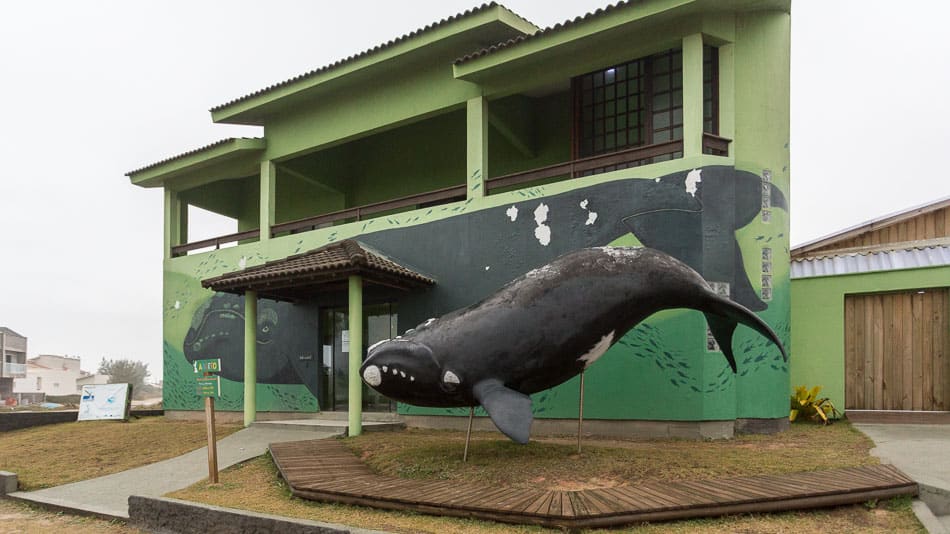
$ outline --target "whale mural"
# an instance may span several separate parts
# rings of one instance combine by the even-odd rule
[[[528,442],[533,418],[529,395],[561,384],[590,366],[632,328],[658,310],[684,308],[702,311],[734,374],[737,369],[731,338],[739,322],[753,329],[777,345],[784,359],[788,357],[780,340],[770,327],[745,307],[717,294],[697,271],[666,253],[650,248],[600,247],[581,249],[564,255],[515,279],[479,303],[427,321],[397,338],[371,346],[360,370],[363,381],[378,392],[403,403],[433,407],[462,407],[482,405],[500,431],[519,444]]]

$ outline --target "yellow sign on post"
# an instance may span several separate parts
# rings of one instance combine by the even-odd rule
[[[194,365],[194,373],[202,373],[202,376],[196,377],[197,395],[205,397],[205,407],[208,444],[209,479],[211,483],[218,483],[218,476],[214,409],[214,398],[220,396],[220,377],[211,373],[221,372],[221,359],[209,359],[205,360],[195,360]]]

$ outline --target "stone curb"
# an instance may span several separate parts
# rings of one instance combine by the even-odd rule
[[[4,471],[0,471],[0,497],[16,492],[18,488],[18,478],[16,473]]]
[[[934,514],[925,502],[919,499],[914,499],[912,503],[912,509],[915,515],[929,534],[947,534],[947,530]]]
[[[365,534],[381,534],[380,532],[321,522],[283,517],[168,498],[159,498],[136,496],[129,496],[129,522],[134,525],[156,533],[209,534],[240,532],[279,532],[283,534],[331,534],[342,533]]]

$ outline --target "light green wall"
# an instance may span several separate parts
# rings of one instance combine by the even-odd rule
[[[894,291],[947,286],[950,281],[950,267],[932,268],[793,279],[791,285],[792,348],[791,357],[791,389],[801,384],[811,387],[818,385],[823,387],[822,394],[828,396],[837,408],[843,411],[845,398],[845,348],[844,307],[845,295]]]

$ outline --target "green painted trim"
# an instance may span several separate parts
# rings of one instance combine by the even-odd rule
[[[735,94],[735,44],[729,43],[720,46],[718,50],[719,60],[719,136],[729,139],[734,139],[735,133],[735,113],[736,109]]]
[[[260,228],[260,241],[266,241],[270,239],[270,229],[275,224],[276,212],[276,165],[271,161],[261,162],[260,175],[260,209],[259,211],[260,219],[258,228]]]
[[[256,419],[257,355],[256,351],[257,339],[256,333],[257,327],[257,295],[255,291],[246,291],[245,296],[245,313],[244,332],[245,336],[244,343],[245,350],[244,373],[244,427],[250,426]]]
[[[929,268],[792,279],[791,284],[791,326],[790,391],[799,385],[823,386],[822,394],[828,396],[837,408],[845,410],[845,329],[844,304],[846,295],[946,287],[950,279],[950,266]]]
[[[260,124],[261,107],[274,105],[281,100],[355,74],[385,62],[389,72],[397,72],[413,60],[405,56],[422,51],[440,42],[469,32],[474,35],[489,33],[488,25],[508,26],[507,39],[525,33],[534,33],[538,28],[501,6],[494,6],[419,32],[391,45],[384,45],[379,49],[352,60],[344,60],[337,66],[329,66],[320,71],[302,75],[295,81],[262,90],[257,94],[245,97],[211,109],[212,121],[217,123]]]
[[[127,174],[132,184],[144,187],[168,186],[177,190],[186,189],[174,183],[189,177],[194,178],[198,175],[206,175],[217,168],[246,164],[256,164],[259,160],[259,154],[266,149],[266,140],[262,138],[236,138],[154,164]],[[203,184],[212,181],[221,176],[217,176],[213,179],[204,178]],[[187,187],[193,187],[201,183],[191,183]]]
[[[466,150],[467,174],[467,198],[479,198],[485,195],[485,189],[484,179],[488,172],[488,106],[486,97],[478,97],[467,100],[466,112],[467,144]]]
[[[362,383],[359,369],[362,363],[363,297],[362,278],[358,275],[351,275],[348,280],[349,290],[348,317],[349,321],[348,396],[348,436],[359,436],[362,432]]]
[[[684,157],[698,156],[702,154],[703,118],[703,35],[696,33],[684,37],[682,41],[683,112],[683,129]]]
[[[695,0],[662,0],[629,5],[563,28],[558,31],[548,31],[523,42],[474,58],[454,66],[455,77],[462,79],[481,73],[514,60],[522,59],[538,53],[550,52],[559,47],[628,24],[640,22],[660,14],[668,15],[670,11],[695,3]]]

